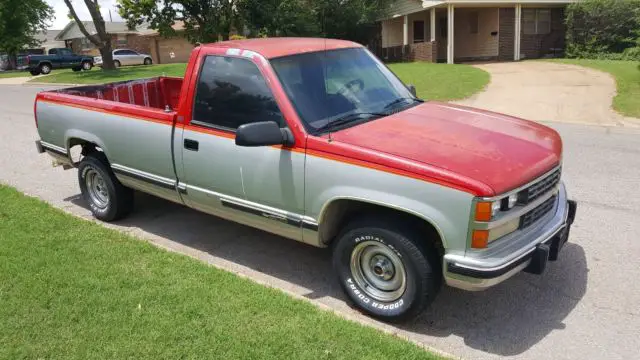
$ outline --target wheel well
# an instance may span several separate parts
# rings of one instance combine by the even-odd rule
[[[426,240],[431,242],[442,254],[444,250],[443,243],[438,231],[434,225],[428,221],[414,214],[401,210],[395,209],[381,205],[356,200],[346,199],[339,199],[330,203],[321,216],[319,227],[319,236],[322,242],[328,245],[334,240],[341,230],[345,226],[351,221],[357,218],[367,216],[383,216],[403,224],[424,234]]]
[[[50,65],[48,66],[52,67],[51,63],[48,61],[43,61],[39,63],[38,66],[39,67],[43,65]]]
[[[101,148],[96,144],[92,142],[83,139],[77,138],[73,138],[69,140],[68,146],[72,161],[75,166],[81,161],[82,157],[86,156],[93,152],[103,152]]]

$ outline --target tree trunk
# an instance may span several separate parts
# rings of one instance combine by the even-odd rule
[[[17,56],[14,54],[9,54],[8,57],[8,64],[7,62],[8,67],[7,70],[15,70],[17,67]]]
[[[105,70],[115,70],[115,66],[113,60],[111,41],[110,40],[105,42],[104,46],[99,49],[101,54],[103,63],[102,68]]]

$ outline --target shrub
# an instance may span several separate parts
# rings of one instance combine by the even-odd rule
[[[566,52],[569,57],[591,58],[610,57],[614,58],[633,57],[637,58],[638,50],[632,50],[639,45],[636,43],[640,26],[640,0],[586,0],[584,1],[570,4],[567,8],[565,21],[567,30],[567,47]]]
[[[232,40],[241,40],[246,39],[246,37],[241,35],[236,34],[232,34],[234,35],[231,35],[229,39]]]

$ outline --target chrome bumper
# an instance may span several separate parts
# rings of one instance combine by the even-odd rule
[[[464,255],[452,254],[445,254],[443,262],[443,272],[446,283],[450,286],[471,291],[484,290],[497,284],[524,270],[530,270],[536,273],[541,273],[547,260],[555,260],[559,251],[568,238],[569,229],[575,215],[576,203],[567,199],[566,190],[563,183],[559,190],[556,203],[552,211],[526,230],[519,230],[497,241],[485,250],[469,250]]]

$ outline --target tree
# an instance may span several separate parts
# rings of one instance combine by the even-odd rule
[[[272,37],[275,36],[316,36],[321,33],[315,7],[312,1],[308,0],[240,0],[238,6],[240,14],[249,28],[253,36],[259,36],[264,35]]]
[[[102,67],[106,70],[115,70],[112,53],[111,39],[109,35],[106,31],[106,27],[105,22],[100,12],[100,8],[97,0],[83,0],[91,16],[96,32],[96,34],[90,34],[87,30],[83,22],[79,18],[70,0],[64,0],[64,2],[67,6],[71,16],[84,36],[99,49],[103,63]]]
[[[132,26],[149,23],[150,28],[157,30],[163,36],[172,36],[176,33],[172,27],[176,21],[183,21],[186,37],[193,43],[203,43],[229,39],[232,28],[239,28],[239,18],[237,12],[236,0],[118,0],[119,14]]]
[[[392,0],[239,0],[240,14],[253,34],[257,33],[272,36],[316,36],[346,39],[364,43],[370,40],[373,33],[376,29],[375,23],[388,8]]]
[[[16,66],[16,57],[24,48],[37,46],[40,42],[33,37],[40,31],[46,31],[47,26],[52,17],[52,8],[43,0],[0,0],[0,52],[5,52],[9,58],[9,68],[13,70]]]

